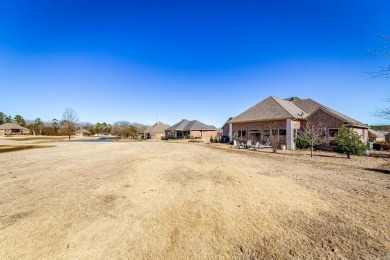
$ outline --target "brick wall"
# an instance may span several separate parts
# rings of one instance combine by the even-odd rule
[[[199,139],[202,135],[202,139],[205,140],[209,140],[211,136],[215,137],[217,135],[217,131],[213,130],[211,131],[190,131],[190,136],[192,136],[196,138],[199,137]]]
[[[222,135],[225,136],[229,136],[229,124],[227,123],[223,126],[222,131],[223,132]]]
[[[310,123],[315,125],[325,127],[327,132],[330,128],[337,129],[342,126],[341,125],[345,124],[345,122],[332,115],[321,110],[318,110],[318,111],[310,115],[307,119]],[[368,142],[368,129],[362,128],[356,128],[356,127],[352,129],[361,136],[363,142],[366,143]],[[306,124],[307,123],[303,122],[302,126],[305,126]],[[329,137],[328,140],[328,145],[331,139]]]
[[[327,129],[332,128],[338,128],[345,123],[341,120],[321,110],[319,110],[311,115],[306,119],[311,122],[310,123],[318,126],[320,125],[327,128]],[[305,122],[304,121],[303,126],[305,126]]]

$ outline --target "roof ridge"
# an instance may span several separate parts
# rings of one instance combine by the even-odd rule
[[[293,103],[291,101],[285,100],[272,96],[272,97],[279,105],[280,106],[289,114],[294,118],[297,118],[289,112],[279,101],[280,99],[280,101],[289,102],[294,105],[298,108],[302,110],[301,108],[297,106]],[[278,98],[279,100],[277,100]]]

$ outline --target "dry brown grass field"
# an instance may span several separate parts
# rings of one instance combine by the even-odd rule
[[[332,153],[318,153],[311,159],[306,152],[287,152],[280,153],[239,151],[225,146],[167,142],[115,142],[107,143],[51,142],[39,146],[51,146],[44,148],[0,152],[0,259],[51,259],[55,258],[74,259],[285,259],[293,258],[306,259],[328,258],[333,259],[390,259],[390,166],[388,158],[352,157],[351,161]],[[28,141],[14,141],[3,138],[0,142],[4,147],[23,145],[33,145]]]

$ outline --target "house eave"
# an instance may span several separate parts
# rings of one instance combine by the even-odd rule
[[[231,121],[226,122],[228,123],[237,124],[243,123],[247,123],[264,122],[281,121],[288,120],[288,119],[295,120],[306,120],[306,118],[297,118],[291,117],[288,117],[284,118],[271,119],[259,120],[246,120],[233,122]]]

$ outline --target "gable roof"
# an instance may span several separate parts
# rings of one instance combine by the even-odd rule
[[[381,130],[376,131],[384,135],[386,135],[390,133],[390,132]]]
[[[189,121],[185,119],[182,119],[181,121],[177,123],[166,129],[166,130],[170,130],[183,131],[185,126],[189,123]]]
[[[293,103],[300,108],[305,112],[309,114],[313,113],[316,110],[323,105],[309,98],[307,99],[301,99],[297,97],[292,97],[290,98],[284,99]]]
[[[209,125],[207,125],[197,120],[187,121],[189,120],[184,119],[183,120],[172,126],[166,129],[166,130],[173,131],[192,131],[199,130],[206,131],[213,130],[217,130],[215,126]]]
[[[163,133],[169,126],[159,121],[157,122],[153,125],[148,127],[144,132],[145,133]]]
[[[375,136],[377,138],[384,138],[385,136],[386,135],[382,133],[371,128],[368,129],[369,134]]]
[[[231,119],[233,119],[233,117],[229,117],[227,121],[225,122],[221,128],[224,128],[226,124],[227,125]]]
[[[85,133],[90,134],[92,133],[85,129],[80,129],[75,131],[77,132],[75,133]]]
[[[354,126],[367,128],[369,127],[365,124],[356,120],[341,113],[337,111],[325,106],[320,106],[322,107],[317,108],[314,112],[310,114],[310,116],[314,114],[318,111],[321,110],[330,114],[338,118],[345,123]]]
[[[311,99],[301,99],[298,97],[294,97],[285,99],[281,99],[276,97],[271,96],[269,97],[230,120],[229,123],[234,123],[277,120],[288,119],[305,119],[316,112],[320,109],[338,118],[348,124],[360,127],[368,128],[368,126],[335,110],[321,104]]]
[[[7,123],[0,125],[0,130],[9,130],[16,129],[26,131],[30,131],[29,129],[18,125],[14,123]]]
[[[229,123],[247,122],[258,121],[264,121],[286,119],[304,119],[309,115],[299,107],[292,102],[275,97],[271,96],[252,107],[235,117],[230,120]]]

